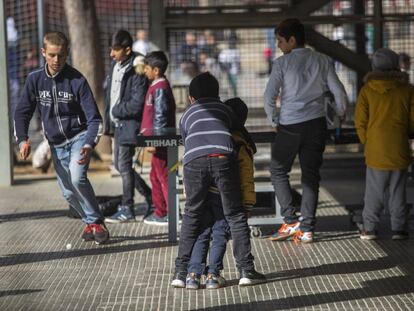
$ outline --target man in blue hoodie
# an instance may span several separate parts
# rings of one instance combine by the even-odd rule
[[[42,52],[46,63],[44,67],[30,73],[27,78],[22,95],[14,113],[15,136],[20,149],[20,155],[24,160],[30,155],[30,143],[28,137],[28,129],[30,121],[36,108],[40,112],[44,134],[50,144],[53,162],[57,175],[59,185],[63,195],[70,205],[74,207],[86,225],[81,237],[86,241],[93,241],[97,244],[101,244],[109,240],[109,233],[103,222],[103,216],[99,210],[94,191],[87,177],[87,171],[92,151],[98,142],[102,120],[92,93],[86,80],[81,73],[66,63],[66,59],[69,51],[69,41],[62,32],[50,32],[44,36]]]

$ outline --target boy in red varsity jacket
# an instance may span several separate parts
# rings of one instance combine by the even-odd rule
[[[155,51],[148,54],[145,58],[145,74],[151,83],[146,94],[142,120],[141,125],[141,132],[148,129],[158,129],[171,127],[175,127],[175,112],[176,106],[172,91],[169,82],[164,75],[168,65],[168,61],[166,55],[161,51]],[[168,209],[167,205],[168,201],[168,178],[167,155],[166,147],[148,147],[148,151],[153,154],[151,165],[150,179],[152,186],[152,198],[154,206],[154,213],[146,218],[144,222],[148,224],[161,225],[168,225],[168,220],[167,215]]]

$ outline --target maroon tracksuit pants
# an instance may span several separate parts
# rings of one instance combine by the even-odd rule
[[[168,169],[167,154],[166,150],[158,151],[162,148],[157,148],[157,150],[154,154],[152,158],[151,165],[150,180],[152,185],[152,199],[154,206],[154,211],[155,215],[159,217],[163,217],[167,215],[168,211]]]

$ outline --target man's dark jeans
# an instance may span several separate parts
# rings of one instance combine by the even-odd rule
[[[270,168],[271,175],[271,179],[275,189],[275,193],[281,206],[281,212],[285,222],[289,224],[296,222],[298,218],[295,214],[295,208],[293,204],[289,175],[296,155],[298,155],[300,163],[302,176],[301,179],[302,190],[301,213],[302,218],[300,228],[303,231],[314,231],[315,217],[318,198],[320,175],[319,171],[322,164],[327,131],[325,118],[320,118],[296,124],[288,125],[279,125],[279,129],[274,142],[272,144],[272,156]]]
[[[204,157],[198,158],[184,165],[184,184],[186,192],[186,201],[185,212],[181,228],[178,255],[176,259],[176,272],[187,272],[187,268],[194,244],[202,229],[202,219],[206,205],[206,201],[210,185],[216,185],[220,193],[223,208],[223,212],[230,227],[231,233],[233,240],[233,254],[236,260],[236,265],[239,270],[253,270],[255,266],[253,262],[254,258],[251,253],[251,249],[249,229],[246,215],[242,207],[238,162],[234,159],[226,156],[227,157]]]
[[[195,273],[199,275],[207,273],[211,273],[216,275],[220,275],[220,270],[223,270],[223,259],[225,254],[227,243],[230,237],[230,228],[225,218],[219,194],[215,193],[209,192],[205,210],[202,222],[203,224],[203,230],[195,242],[188,267],[188,273]],[[206,260],[208,251],[209,253],[209,263],[206,271]],[[211,247],[210,244],[211,237],[212,238]]]
[[[121,175],[123,192],[122,197],[122,205],[130,207],[133,213],[134,199],[134,193],[135,187],[141,195],[142,195],[146,198],[151,197],[151,190],[144,180],[142,178],[134,169],[132,165],[133,159],[135,152],[135,146],[127,145],[119,145],[116,137],[114,141],[115,146],[114,151],[114,165],[120,174]]]

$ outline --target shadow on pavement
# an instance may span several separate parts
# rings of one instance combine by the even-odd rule
[[[36,183],[37,183],[40,181],[47,181],[56,180],[56,176],[54,175],[41,175],[37,176],[33,175],[29,177],[31,178],[16,178],[13,183],[13,186],[26,185],[30,185]]]
[[[317,276],[342,274],[346,275],[348,274],[363,273],[382,270],[390,269],[400,265],[398,258],[387,257],[383,257],[376,260],[357,261],[340,263],[325,264],[315,267],[288,270],[266,274],[267,282],[268,283],[286,280],[299,279],[299,278]],[[236,285],[238,284],[238,279],[236,280],[227,280],[226,282],[227,286]],[[414,266],[413,268],[410,270],[414,270]]]
[[[111,236],[110,240],[104,244],[108,245],[120,243],[126,241],[131,241],[150,240],[154,241],[161,240],[165,240],[169,237],[167,233],[157,233],[159,234],[154,234],[142,236]]]
[[[360,287],[353,289],[336,291],[332,292],[312,294],[296,296],[271,300],[266,300],[258,302],[250,302],[248,305],[249,310],[286,310],[292,308],[298,309],[296,308],[319,306],[323,304],[361,300],[369,298],[381,297],[395,295],[410,294],[414,292],[414,288],[412,285],[413,279],[408,276],[398,276],[362,282]],[[237,304],[220,305],[220,309],[231,310],[242,310],[246,307],[246,303],[235,303]],[[199,309],[189,309],[192,311],[202,310],[207,311],[217,310],[217,306]]]
[[[0,215],[0,220],[5,222],[6,221],[15,221],[31,219],[43,219],[47,218],[64,217],[68,215],[68,211],[65,209],[61,209],[57,210],[37,211],[32,212],[20,213],[8,214],[4,214]]]
[[[118,253],[138,251],[146,249],[154,249],[164,247],[172,247],[176,245],[175,243],[171,243],[164,241],[166,242],[150,242],[137,244],[117,246],[95,246],[98,248],[84,249],[73,249],[69,250],[63,249],[59,251],[32,253],[26,253],[3,255],[0,259],[0,266],[9,266],[23,264],[56,260],[78,257],[91,256],[96,256],[100,255]]]
[[[22,295],[39,292],[45,291],[41,289],[35,289],[31,290],[27,289],[23,289],[21,290],[8,290],[0,291],[0,297],[11,296]]]
[[[78,218],[80,217],[73,217],[70,212],[68,208],[55,210],[35,211],[23,213],[4,214],[0,214],[0,221],[4,222],[11,221],[17,221],[37,219],[43,219],[61,217]],[[134,207],[135,215],[137,216],[141,216],[145,214],[147,206],[145,203],[136,203]]]

